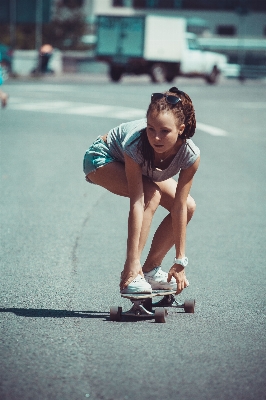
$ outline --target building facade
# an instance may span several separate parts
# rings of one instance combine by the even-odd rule
[[[266,0],[158,0],[83,0],[84,10],[91,20],[96,16],[100,14],[113,14],[122,15],[145,14],[175,15],[187,19],[198,33],[201,33],[206,36],[239,37],[247,37],[261,39],[266,39]]]

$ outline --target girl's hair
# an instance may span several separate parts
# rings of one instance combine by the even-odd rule
[[[171,110],[176,120],[177,124],[184,124],[185,128],[183,132],[179,137],[184,140],[191,138],[194,135],[196,127],[196,121],[194,107],[190,98],[185,92],[181,91],[177,87],[172,87],[168,91],[164,92],[162,97],[158,99],[152,100],[149,106],[146,115],[147,119],[150,113],[170,112]],[[138,145],[138,149],[142,155],[145,163],[147,164],[147,169],[154,169],[154,152],[148,140],[146,129],[143,129],[141,132],[139,144]],[[182,100],[173,105],[167,101],[167,96],[173,96],[178,97]]]

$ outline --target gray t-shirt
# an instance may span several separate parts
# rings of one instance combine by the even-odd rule
[[[140,136],[140,131],[147,127],[147,122],[146,117],[142,119],[133,121],[119,125],[108,132],[107,141],[110,153],[113,157],[119,161],[124,162],[124,152],[135,161],[142,166],[142,174],[151,178],[156,182],[161,182],[176,175],[181,169],[186,169],[192,165],[199,156],[200,152],[199,148],[195,145],[191,139],[186,139],[168,167],[163,170],[157,168],[154,170],[148,170],[141,153],[138,149],[138,145]]]

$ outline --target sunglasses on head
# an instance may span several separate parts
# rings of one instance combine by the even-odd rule
[[[168,95],[161,93],[152,93],[151,97],[151,101],[155,101],[163,98],[164,97],[165,97],[167,102],[172,105],[176,105],[177,103],[181,101],[181,98],[176,96]]]

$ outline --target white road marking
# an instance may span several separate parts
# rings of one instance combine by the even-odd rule
[[[139,109],[120,106],[103,105],[91,103],[87,103],[64,101],[55,101],[37,102],[33,103],[31,102],[25,103],[25,100],[17,98],[11,98],[9,104],[11,109],[17,110],[28,111],[34,111],[54,113],[65,114],[81,115],[86,116],[100,116],[106,118],[124,119],[127,120],[140,118],[145,117],[145,110]]]
[[[48,102],[28,103],[19,103],[11,104],[10,108],[18,110],[29,111],[51,112],[60,113],[64,112],[64,110],[68,108],[66,107],[71,107],[72,102],[59,101],[57,102]]]
[[[226,131],[219,128],[208,125],[198,122],[197,123],[197,128],[200,130],[210,134],[210,135],[217,136],[228,136],[228,133]]]
[[[59,93],[64,92],[71,92],[73,91],[73,87],[72,86],[68,86],[52,84],[38,85],[39,84],[30,85],[26,85],[22,84],[17,87],[19,91],[23,90],[29,92],[29,91],[34,92],[59,92]]]
[[[99,105],[101,104],[86,103],[66,101],[44,101],[32,103],[33,102],[25,102],[25,99],[19,98],[11,98],[9,104],[9,108],[15,110],[51,113],[65,114],[106,118],[112,118],[122,120],[131,120],[145,117],[146,111],[142,109],[119,106]],[[228,134],[225,130],[202,123],[197,122],[197,129],[214,136],[227,136]]]
[[[266,102],[238,102],[235,104],[239,107],[247,109],[266,109]]]

